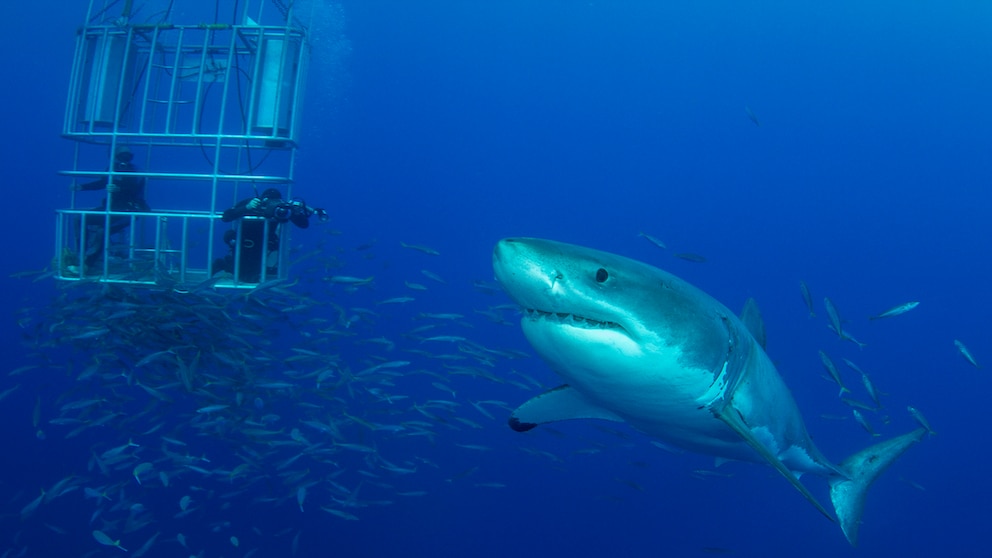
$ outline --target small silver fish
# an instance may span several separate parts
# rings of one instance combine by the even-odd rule
[[[824,299],[824,305],[830,321],[830,324],[834,330],[842,340],[846,339],[843,329],[840,316],[831,300],[827,296]]]
[[[903,314],[915,308],[919,305],[919,301],[914,301],[898,305],[887,310],[877,315],[871,317],[868,319],[873,320],[896,316]]]
[[[196,410],[197,413],[204,414],[208,414],[219,411],[223,410],[229,407],[229,405],[221,404],[211,405],[200,408]]]
[[[412,244],[408,244],[400,241],[400,245],[404,248],[410,249],[424,253],[429,255],[438,256],[441,254],[438,251],[430,247],[422,245]]]
[[[843,362],[851,369],[860,374],[865,374],[865,372],[856,364],[850,360],[846,358],[842,358]]]
[[[430,342],[442,342],[457,343],[461,342],[466,341],[466,337],[458,336],[443,335],[441,336],[435,336],[422,339],[419,343]]]
[[[179,506],[182,511],[187,511],[191,502],[192,502],[192,498],[188,495],[184,495],[179,502]]]
[[[963,357],[976,368],[981,368],[973,356],[965,345],[959,340],[955,339],[954,342],[955,345]]]
[[[860,401],[845,397],[840,397],[841,401],[845,404],[849,406],[869,411],[877,411],[877,409],[872,407],[871,406]]]
[[[127,552],[127,549],[123,548],[120,540],[114,540],[103,532],[98,530],[92,531],[92,535],[96,541],[103,545],[116,547],[125,552]]]
[[[863,342],[862,342],[855,338],[849,333],[847,331],[841,330],[839,334],[832,324],[827,324],[827,328],[836,333],[838,333],[839,337],[842,340],[850,341],[862,349],[868,344]]]
[[[403,297],[397,297],[386,299],[376,302],[377,305],[394,304],[402,304],[414,301],[416,299],[413,297],[409,297],[405,296]]]
[[[815,317],[814,307],[811,293],[806,283],[801,280],[800,285],[801,294],[809,312],[809,317],[811,318]]]
[[[432,280],[442,284],[446,284],[446,281],[439,275],[426,269],[422,269],[421,272],[424,276]]]
[[[73,340],[79,340],[90,339],[102,336],[110,332],[110,328],[97,328],[95,329],[90,329],[76,335],[68,337]]]
[[[876,437],[880,436],[879,434],[875,433],[864,417],[862,415],[856,408],[852,412],[856,420],[871,436]]]
[[[931,427],[928,421],[921,412],[912,406],[907,406],[907,410],[916,421],[927,431],[930,436],[936,435],[936,434]]]
[[[429,318],[443,320],[453,320],[460,319],[464,317],[464,315],[455,313],[421,313],[418,317],[425,318]]]
[[[707,258],[701,255],[694,253],[684,252],[673,254],[678,258],[687,261],[697,263],[703,263],[707,262]]]
[[[326,506],[322,506],[321,509],[338,517],[342,519],[349,520],[358,520],[359,518],[353,514],[337,509]]]
[[[905,483],[914,488],[921,491],[926,491],[925,487],[918,483],[908,479],[901,477],[900,476],[900,480]]]
[[[664,249],[668,249],[664,242],[653,236],[649,234],[643,232],[639,232],[638,236],[645,238],[647,240],[659,248]]]
[[[144,462],[133,468],[132,474],[133,476],[140,486],[141,483],[141,475],[153,469],[153,464],[149,462]]]
[[[820,350],[819,352],[822,363],[824,367],[828,372],[830,376],[837,384],[840,388],[839,396],[846,392],[850,394],[850,390],[844,385],[839,372],[835,365],[824,351]]]
[[[760,122],[757,117],[753,111],[749,106],[745,106],[745,111],[749,119],[754,125],[759,127],[761,126]]]
[[[877,407],[881,408],[882,406],[880,402],[878,393],[875,387],[870,379],[868,375],[862,372],[862,381],[865,388],[871,398]]]
[[[296,494],[296,498],[300,511],[304,513],[304,509],[303,505],[305,501],[307,494],[307,486],[301,485],[297,490]]]
[[[371,276],[364,278],[349,276],[332,276],[326,279],[326,281],[336,284],[355,285],[365,285],[370,283],[374,280],[374,276]]]

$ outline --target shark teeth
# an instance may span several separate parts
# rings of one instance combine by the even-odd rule
[[[559,312],[550,312],[534,309],[525,309],[524,311],[527,316],[532,319],[549,319],[564,324],[587,328],[612,329],[622,329],[619,323],[607,321],[601,321],[569,313]]]

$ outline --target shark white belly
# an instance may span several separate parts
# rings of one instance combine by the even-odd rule
[[[799,482],[797,473],[813,473],[829,479],[835,512],[847,539],[855,545],[866,491],[872,482],[900,455],[925,434],[923,428],[868,448],[836,466],[823,456],[812,443],[792,395],[764,351],[741,320],[712,297],[680,279],[654,267],[616,255],[548,240],[517,238],[500,240],[494,251],[494,272],[505,290],[523,308],[522,331],[535,350],[567,383],[529,400],[511,414],[510,427],[521,432],[543,423],[584,417],[626,422],[647,434],[693,451],[733,459],[767,462],[792,483],[825,516],[834,519]]]

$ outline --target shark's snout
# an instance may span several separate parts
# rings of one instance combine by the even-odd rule
[[[508,256],[507,252],[511,250],[514,242],[513,239],[503,239],[498,241],[493,250],[493,267],[498,279],[501,271],[504,267]]]
[[[497,242],[493,252],[493,266],[498,279],[501,274],[506,272],[508,266],[512,265],[515,261],[519,259],[520,243],[516,238],[506,238]]]
[[[501,285],[507,294],[516,302],[526,307],[540,306],[536,294],[545,290],[547,281],[546,274],[540,260],[536,257],[534,248],[527,239],[517,238],[507,238],[499,241],[496,245],[493,252],[493,268],[496,279]]]

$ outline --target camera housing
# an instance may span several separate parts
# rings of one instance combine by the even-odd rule
[[[280,200],[266,200],[264,207],[261,208],[261,214],[267,219],[273,220],[282,223],[289,221],[293,216],[297,209],[294,203]]]

